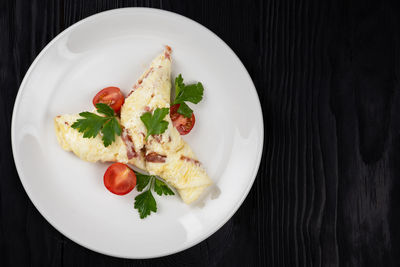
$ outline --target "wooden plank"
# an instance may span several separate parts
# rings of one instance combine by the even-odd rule
[[[180,1],[148,0],[81,1],[75,0],[47,1],[0,1],[0,127],[0,266],[273,266],[396,266],[400,259],[400,217],[397,209],[400,199],[397,193],[400,187],[399,25],[399,7],[395,2],[353,1],[270,0],[266,1]],[[204,25],[221,37],[241,59],[255,83],[263,109],[265,128],[264,153],[256,181],[248,197],[233,218],[211,237],[192,248],[174,255],[152,260],[126,260],[101,255],[82,247],[67,239],[46,222],[29,200],[19,180],[11,155],[10,129],[13,103],[23,76],[36,56],[51,39],[64,29],[84,18],[102,11],[125,6],[143,6],[167,9],[186,16]]]

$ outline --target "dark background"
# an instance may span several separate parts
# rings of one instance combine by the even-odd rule
[[[395,266],[400,264],[400,89],[399,84],[400,10],[395,1],[309,1],[305,0],[233,1],[70,1],[0,0],[0,266],[339,266]],[[149,260],[128,260],[109,257],[93,252],[74,243],[55,230],[38,212],[26,195],[18,177],[13,160],[10,139],[10,128],[13,104],[21,81],[31,63],[44,46],[60,32],[75,22],[101,11],[127,6],[143,6],[166,9],[186,16],[202,24],[220,36],[236,53],[249,71],[259,94],[264,115],[265,131],[264,152],[258,175],[250,193],[237,213],[218,231],[208,239],[185,251],[171,256]]]

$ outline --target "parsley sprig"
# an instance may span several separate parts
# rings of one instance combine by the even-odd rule
[[[168,122],[164,120],[165,116],[169,113],[169,108],[158,108],[156,109],[155,109],[153,115],[151,112],[147,112],[143,114],[140,118],[146,127],[147,129],[147,134],[145,138],[147,140],[148,136],[157,134],[161,134],[164,133],[168,126]]]
[[[117,119],[114,111],[109,105],[102,103],[97,103],[96,106],[97,112],[105,116],[100,116],[94,113],[88,112],[84,112],[78,113],[82,118],[74,122],[71,127],[77,130],[82,133],[84,138],[93,138],[97,136],[101,131],[102,135],[102,140],[105,147],[109,146],[113,142],[115,141],[115,135],[121,136],[121,127]]]
[[[181,114],[185,117],[189,118],[192,116],[193,110],[184,102],[190,102],[194,104],[198,103],[202,100],[204,91],[203,85],[199,82],[195,84],[184,85],[183,80],[181,73],[175,79],[175,99],[172,104],[180,104],[179,108],[177,112]]]
[[[141,220],[148,216],[152,212],[157,212],[157,204],[151,192],[151,188],[159,195],[174,195],[174,192],[169,188],[167,184],[153,175],[148,175],[142,174],[138,172],[134,172],[136,173],[137,183],[136,188],[138,192],[142,192],[145,188],[146,189],[144,192],[136,196],[135,199],[134,208],[138,210]]]

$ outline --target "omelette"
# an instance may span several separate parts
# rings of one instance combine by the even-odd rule
[[[76,120],[80,118],[80,114],[67,114],[58,116],[54,119],[56,136],[59,143],[64,150],[71,151],[80,158],[86,161],[93,162],[115,162],[128,163],[133,165],[140,169],[145,170],[145,164],[144,159],[141,155],[132,150],[131,141],[127,135],[126,130],[123,128],[121,136],[115,136],[116,141],[106,147],[104,145],[100,135],[93,138],[84,138],[82,133],[77,130],[72,128],[71,126]]]
[[[126,98],[124,104],[121,109],[121,123],[127,130],[135,146],[135,151],[142,151],[143,155],[145,159],[146,169],[150,174],[159,176],[176,188],[182,199],[186,203],[191,203],[199,197],[206,187],[212,183],[206,172],[194,154],[191,148],[182,138],[177,130],[173,125],[169,115],[163,119],[168,122],[168,127],[166,131],[159,135],[150,136],[145,140],[146,132],[146,128],[140,118],[145,112],[151,112],[158,108],[169,108],[171,95],[171,50],[168,46],[165,51],[152,61],[150,67],[146,70],[133,87],[132,93]]]
[[[168,122],[168,127],[164,133],[157,135],[151,135],[146,139],[147,130],[140,118],[144,113],[153,111],[157,108],[169,108],[171,95],[171,49],[167,46],[165,51],[155,58],[148,69],[139,78],[124,103],[121,109],[120,123],[123,129],[121,136],[115,136],[116,140],[109,147],[104,147],[100,134],[93,138],[83,138],[83,134],[70,126],[81,116],[77,114],[62,115],[55,118],[55,129],[58,142],[64,150],[71,151],[83,160],[94,162],[118,162],[131,164],[153,175],[159,176],[176,189],[184,202],[189,204],[196,200],[212,182],[190,147],[182,138],[173,125],[168,115],[163,119]]]

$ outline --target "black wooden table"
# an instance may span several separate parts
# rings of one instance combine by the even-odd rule
[[[399,84],[400,52],[400,10],[395,1],[313,1],[303,0],[213,1],[151,1],[81,1],[1,0],[0,6],[0,266],[338,266],[396,266],[400,264],[400,90]],[[259,172],[250,194],[232,219],[206,241],[178,254],[151,260],[128,260],[109,257],[93,252],[74,243],[55,230],[38,212],[25,193],[17,174],[11,152],[10,129],[13,104],[21,81],[31,63],[44,46],[59,33],[72,24],[90,15],[106,10],[127,6],[143,6],[166,9],[186,16],[202,24],[220,36],[237,54],[248,70],[256,86],[263,108],[265,128],[264,152]]]

